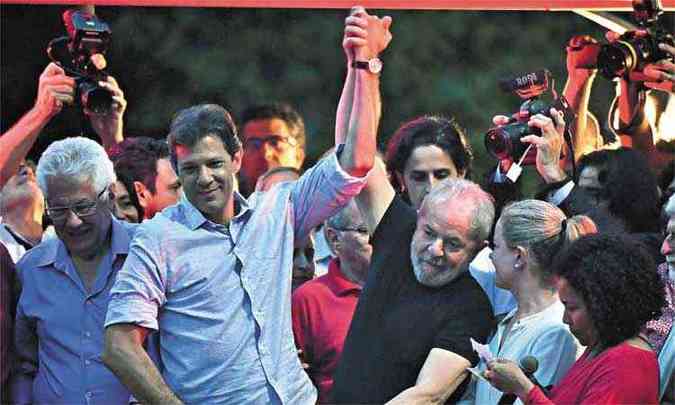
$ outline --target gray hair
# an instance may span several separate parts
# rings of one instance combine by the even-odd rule
[[[43,153],[38,163],[36,176],[38,184],[44,195],[48,197],[48,178],[74,178],[82,181],[87,180],[91,182],[95,190],[100,193],[116,181],[113,165],[102,146],[90,139],[82,137],[75,137],[53,142]]]
[[[665,211],[666,215],[670,218],[675,216],[675,194],[674,194],[669,197],[669,198],[665,206]]]
[[[585,235],[597,233],[596,225],[589,217],[581,215],[574,216],[568,219],[561,209],[544,201],[530,199],[514,202],[505,207],[499,220],[501,227],[502,235],[507,246],[513,248],[518,246],[526,248],[531,254],[536,264],[533,268],[537,269],[541,280],[546,283],[550,281],[552,261],[556,254],[573,241]]]
[[[452,199],[460,199],[475,206],[471,221],[469,234],[471,239],[479,243],[486,240],[489,236],[495,216],[494,198],[486,192],[477,184],[468,180],[459,178],[446,178],[433,187],[430,193],[425,197],[420,210],[431,200],[437,201],[439,200],[446,201]]]

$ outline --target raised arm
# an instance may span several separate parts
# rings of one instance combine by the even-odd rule
[[[111,147],[123,141],[123,115],[127,106],[127,102],[119,85],[114,77],[108,76],[106,80],[97,83],[103,88],[109,91],[112,95],[112,103],[111,108],[107,113],[98,114],[88,110],[83,111],[89,117],[92,127],[99,137],[104,148],[109,151]]]
[[[389,29],[392,20],[388,17],[380,18],[368,15],[363,8],[354,7],[350,16],[345,21],[345,33],[343,41],[343,47],[347,56],[347,65],[348,73],[339,104],[336,128],[336,144],[342,143],[347,137],[346,133],[352,131],[372,131],[377,132],[381,113],[381,99],[379,89],[379,76],[362,69],[353,69],[350,54],[356,60],[365,61],[378,56],[386,47],[392,38]],[[395,196],[395,191],[389,182],[384,164],[380,159],[376,159],[374,166],[369,175],[367,185],[357,197],[356,201],[372,234]]]
[[[344,170],[354,176],[365,176],[373,166],[376,149],[376,137],[379,115],[379,75],[371,72],[366,69],[356,69],[352,73],[354,77],[354,84],[353,99],[347,134],[344,144],[344,151],[340,158],[340,163]],[[368,38],[366,45],[352,46],[355,61],[367,61],[377,57],[381,51],[386,48],[391,39],[389,28],[392,19],[388,17],[381,19],[367,15],[364,9],[356,9],[347,20],[360,18],[366,21],[359,21],[361,26],[353,25],[352,30],[362,32]],[[349,38],[345,38],[345,42],[350,42]],[[345,35],[351,37],[346,30]],[[362,28],[365,22],[366,29]]]
[[[599,131],[594,125],[589,126],[589,113],[588,108],[592,86],[597,72],[593,67],[599,47],[598,42],[590,36],[580,35],[570,39],[566,48],[567,56],[567,69],[568,75],[563,94],[568,101],[571,107],[577,113],[576,127],[573,133],[574,159],[578,160],[582,155],[592,152],[600,147],[598,143]],[[567,159],[569,164],[572,157],[568,152]]]
[[[44,70],[39,79],[38,94],[34,105],[19,121],[0,137],[0,189],[18,171],[21,162],[25,159],[41,131],[53,117],[61,111],[64,104],[72,103],[74,91],[74,80],[66,75],[64,71],[54,63],[50,63]]]

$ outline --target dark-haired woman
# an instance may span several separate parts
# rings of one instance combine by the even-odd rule
[[[664,304],[664,287],[649,254],[636,242],[623,236],[593,235],[578,239],[555,260],[554,271],[559,277],[559,296],[565,307],[563,320],[586,350],[548,396],[528,379],[515,363],[502,359],[489,363],[486,378],[501,391],[515,393],[525,404],[571,403],[616,404],[659,403],[659,367],[656,355],[640,331],[648,321],[658,317]]]
[[[435,115],[426,115],[407,122],[400,127],[394,134],[387,145],[386,158],[386,166],[389,171],[392,184],[397,192],[414,207],[418,210],[423,199],[437,182],[449,177],[468,178],[473,158],[471,148],[464,133],[455,120]]]

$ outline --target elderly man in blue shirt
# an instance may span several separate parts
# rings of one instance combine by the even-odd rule
[[[89,139],[78,137],[55,142],[49,146],[40,159],[37,169],[38,184],[46,198],[47,212],[53,223],[58,238],[49,238],[27,252],[17,264],[17,271],[23,288],[18,304],[15,327],[15,346],[18,362],[12,378],[12,402],[20,404],[30,403],[65,404],[127,403],[131,393],[101,361],[104,343],[104,321],[113,282],[127,255],[134,226],[114,219],[111,214],[109,186],[116,181],[113,167],[102,146]]]
[[[241,165],[242,152],[234,123],[226,109],[213,105],[200,105],[180,111],[172,123],[169,136],[171,156],[185,193],[181,201],[141,225],[132,243],[129,256],[114,286],[106,320],[106,347],[104,361],[143,403],[311,404],[316,402],[316,392],[298,359],[291,328],[291,274],[294,241],[305,240],[313,228],[334,213],[360,191],[373,164],[376,146],[373,95],[379,84],[378,74],[365,70],[356,73],[355,91],[360,95],[353,108],[354,125],[340,151],[323,159],[296,181],[279,185],[274,192],[254,193],[248,201],[233,190],[233,180]],[[162,371],[153,366],[141,346],[148,332],[159,330]]]

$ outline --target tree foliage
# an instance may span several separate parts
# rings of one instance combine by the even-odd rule
[[[341,40],[345,10],[302,10],[97,7],[97,14],[112,26],[113,44],[108,56],[110,70],[122,86],[129,103],[126,115],[126,131],[128,135],[164,136],[170,120],[176,110],[198,102],[214,102],[224,105],[237,116],[248,104],[285,100],[296,106],[305,119],[308,132],[308,155],[315,158],[332,143],[335,111],[345,72]],[[425,113],[453,115],[468,132],[478,159],[478,173],[494,163],[484,152],[483,137],[494,114],[516,112],[520,101],[516,96],[499,92],[496,84],[499,77],[547,67],[556,77],[555,88],[561,92],[566,78],[564,45],[575,34],[590,34],[601,40],[604,32],[600,27],[570,12],[509,12],[397,11],[389,13],[394,19],[392,44],[382,57],[385,63],[382,76],[383,110],[380,139],[383,143],[403,121]],[[2,78],[2,132],[31,106],[37,90],[37,79],[48,60],[43,50],[50,39],[65,34],[59,17],[63,7],[1,5],[2,23],[2,57],[0,62]],[[34,152],[35,157],[50,141],[79,132],[79,114],[72,108],[49,125]],[[612,92],[609,82],[597,79],[591,107],[600,117],[604,115]]]

